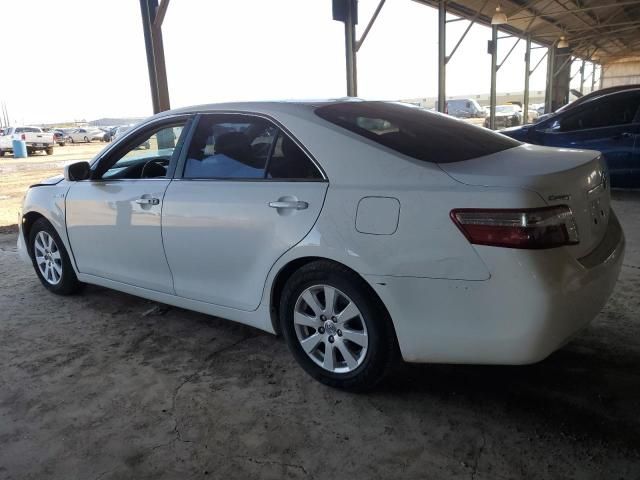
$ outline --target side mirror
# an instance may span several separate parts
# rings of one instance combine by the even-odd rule
[[[70,181],[76,181],[85,180],[90,178],[91,171],[89,163],[85,161],[81,161],[68,165],[64,167],[64,176],[65,180]]]

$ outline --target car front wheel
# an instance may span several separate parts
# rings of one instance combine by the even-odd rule
[[[286,284],[281,297],[280,310],[281,329],[291,352],[305,371],[317,380],[332,387],[354,390],[366,390],[375,386],[389,371],[395,357],[396,345],[395,333],[386,311],[371,289],[357,274],[346,268],[328,261],[319,261],[308,264],[293,274]]]
[[[68,295],[77,291],[81,285],[72,267],[69,257],[62,241],[52,225],[42,217],[33,224],[29,236],[29,242],[32,261],[34,268],[41,282],[48,290],[61,295]]]

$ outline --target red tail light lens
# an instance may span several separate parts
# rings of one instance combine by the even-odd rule
[[[567,206],[555,206],[535,209],[456,209],[451,211],[450,216],[457,226],[472,244],[524,249],[544,249],[580,243],[577,227],[571,209]]]

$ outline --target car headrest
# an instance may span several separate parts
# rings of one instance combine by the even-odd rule
[[[218,137],[215,142],[215,152],[229,156],[240,160],[245,159],[252,154],[249,138],[241,132],[231,132],[230,133],[226,133]]]

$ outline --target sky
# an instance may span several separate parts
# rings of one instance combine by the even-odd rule
[[[346,95],[343,24],[332,20],[331,0],[172,0],[167,11],[163,31],[171,107],[227,101],[337,97]],[[90,120],[105,117],[144,117],[152,114],[139,0],[0,0],[0,43],[3,47],[3,67],[0,73],[0,101],[5,101],[13,124]],[[375,99],[401,99],[431,97],[437,95],[437,10],[409,0],[388,0],[358,54],[358,93],[360,97]],[[486,51],[491,29],[475,24],[447,67],[447,95],[481,94],[489,92],[490,58]],[[499,92],[522,91],[524,81],[524,44],[522,40],[498,73],[497,88]],[[379,0],[360,0],[357,36],[361,33]],[[469,22],[461,21],[448,24],[447,46],[449,53]],[[531,79],[531,90],[544,90],[546,65],[544,60]],[[515,39],[499,40],[499,60],[505,56]],[[533,52],[532,65],[544,54],[545,48]]]

